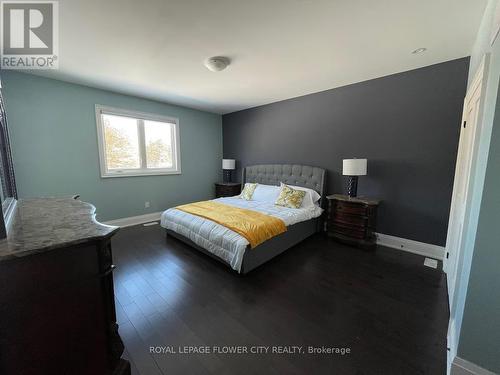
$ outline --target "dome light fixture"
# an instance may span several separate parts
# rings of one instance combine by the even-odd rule
[[[412,51],[412,54],[419,54],[424,52],[427,51],[427,48],[421,47],[423,48],[414,49],[416,50]]]
[[[224,70],[230,63],[230,59],[226,57],[222,56],[215,56],[213,57],[207,58],[204,63],[204,64],[207,68],[208,69],[213,72],[218,72]]]

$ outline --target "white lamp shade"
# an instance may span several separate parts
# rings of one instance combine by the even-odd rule
[[[343,175],[350,176],[359,176],[366,175],[367,173],[367,159],[344,159],[343,162]]]
[[[227,170],[234,170],[235,168],[235,159],[223,159],[222,162],[222,169]]]

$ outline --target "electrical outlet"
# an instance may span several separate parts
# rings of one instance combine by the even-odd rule
[[[149,208],[150,206],[150,202],[148,201],[146,201],[144,205],[146,207],[144,208]]]

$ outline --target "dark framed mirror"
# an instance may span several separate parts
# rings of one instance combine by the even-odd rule
[[[8,226],[15,210],[15,206],[17,201],[17,191],[11,152],[6,114],[3,96],[1,90],[2,87],[0,79],[0,184],[0,196],[3,214],[0,219],[0,238],[6,238]]]

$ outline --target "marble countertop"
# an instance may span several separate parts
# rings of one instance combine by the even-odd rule
[[[92,204],[69,198],[45,198],[23,199],[18,201],[7,238],[0,241],[0,262],[73,245],[97,239],[103,239],[109,237],[118,231],[119,227],[101,224],[95,220],[95,208]]]

